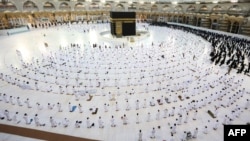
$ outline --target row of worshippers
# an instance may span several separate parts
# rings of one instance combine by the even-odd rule
[[[48,71],[47,69],[47,72],[51,72],[53,71]],[[35,65],[30,65],[33,66]],[[72,47],[72,44],[71,45]],[[37,76],[37,75],[36,74],[36,76]]]
[[[172,28],[175,29],[181,30],[195,34],[202,37],[206,40],[210,42],[212,46],[212,50],[210,54],[211,58],[211,61],[215,63],[217,65],[221,65],[225,64],[229,67],[228,73],[230,73],[231,69],[236,69],[238,74],[239,73],[249,74],[250,70],[250,60],[249,62],[250,56],[250,40],[244,39],[246,38],[241,38],[236,36],[232,36],[224,34],[217,33],[206,30],[197,29],[189,27],[179,25],[175,25],[164,23],[155,23],[152,25],[159,25]]]
[[[21,117],[19,113],[20,112],[15,112],[13,116],[14,117],[10,117],[10,114],[8,110],[5,110],[4,113],[0,113],[0,119],[3,120],[4,120],[6,117],[7,121],[11,121],[17,124],[21,123],[23,120],[26,125],[30,125],[34,123],[37,127],[42,126],[46,126],[46,123],[41,121],[38,115],[36,113],[32,119],[27,113],[24,113],[22,117],[24,119],[22,120],[20,119]],[[70,120],[67,118],[63,118],[63,120],[58,120],[51,116],[49,118],[50,127],[55,128],[59,126],[66,128],[70,126]],[[86,119],[86,126],[87,128],[91,128],[95,126],[95,123],[90,121],[90,119],[88,116]],[[177,127],[176,123],[174,123],[173,126],[170,127],[172,138],[177,132],[176,127]],[[97,122],[98,122],[99,129],[100,128],[104,128],[104,122],[101,117],[100,115]],[[74,124],[75,128],[79,128],[81,127],[83,123],[82,120],[76,120]],[[110,121],[110,125],[111,127],[115,127],[117,126],[113,115],[112,114]],[[152,138],[156,138],[156,131],[154,127],[149,137]],[[120,118],[123,120],[123,125],[126,125],[127,123],[127,118],[125,114]],[[196,130],[194,132],[193,138],[196,138],[198,133],[197,127]],[[146,137],[142,137],[142,131],[140,130],[139,136],[139,140],[143,140],[141,139]],[[216,130],[218,125],[214,125],[214,130]],[[158,129],[160,129],[160,126],[158,126]],[[207,127],[206,130],[203,130],[207,132]]]
[[[31,89],[31,88],[28,81],[26,82],[27,81],[20,82],[20,80],[18,79],[13,80],[13,82],[10,80],[8,80],[12,78],[11,77],[10,75],[5,76],[7,75],[3,75],[1,72],[0,78],[3,79],[8,82],[15,83],[16,83],[16,85],[20,86],[27,89]],[[63,93],[63,91],[68,92],[68,90],[67,89],[63,90],[65,89],[61,86],[59,86],[60,92],[61,93]],[[39,89],[39,84],[38,86],[37,82],[35,82],[36,91],[37,90]],[[49,89],[48,87],[48,92],[51,92],[52,90],[52,88],[51,85]],[[76,87],[74,88],[73,86],[72,91],[73,92],[75,93],[76,89]],[[164,86],[159,86],[158,90],[159,89],[164,89]],[[211,84],[208,83],[206,87],[209,88]],[[177,84],[179,83],[175,84],[178,85],[184,85],[181,83]],[[79,82],[77,85],[77,89],[79,86]],[[170,85],[168,84],[167,86],[169,87]],[[186,83],[185,81],[182,83]],[[191,83],[189,82],[187,81],[187,83]],[[175,85],[172,87],[176,87]],[[187,84],[186,84],[187,86],[186,87],[189,85]],[[178,88],[174,89],[177,90],[177,89]],[[227,82],[230,83],[232,82]],[[148,87],[150,86],[145,86]],[[70,88],[72,87],[67,87]],[[199,78],[198,80],[200,80]],[[234,86],[236,86],[235,84]],[[178,89],[180,89],[179,87]],[[198,88],[197,90],[199,90]]]
[[[209,83],[201,85],[198,85],[198,86],[194,88],[193,93],[193,95],[199,94],[200,93],[206,91],[206,89],[209,89],[211,85],[215,86],[215,85],[220,83],[215,83],[220,81],[217,81],[215,82],[210,83],[212,84]],[[232,79],[229,81],[223,83],[225,83],[230,85],[233,84],[233,86],[232,88],[237,88],[239,84],[240,85],[242,80],[240,81],[241,82],[233,83]],[[79,99],[80,94],[79,96],[76,92],[75,93],[76,88],[73,88],[73,91],[76,97],[77,102]],[[108,98],[112,97],[110,91],[109,94],[106,94],[104,91],[103,96],[107,95]],[[190,96],[186,91],[184,94],[184,97],[186,97]],[[174,101],[176,100],[172,100],[167,97],[165,97],[165,101],[167,99],[169,101]],[[129,96],[127,95],[131,93],[132,92],[126,93],[128,92],[124,93],[125,96]],[[28,88],[29,85],[25,85],[25,82],[24,85],[21,87],[25,87]],[[60,89],[60,93],[63,93],[63,89],[61,87]],[[118,97],[120,95],[120,91],[118,91],[117,94]],[[175,99],[176,99],[177,95],[174,95],[172,96],[176,98],[172,98]],[[221,77],[223,78],[223,81],[226,81],[225,77]],[[38,90],[39,89],[37,85],[34,86],[36,86],[36,90]],[[52,87],[50,87],[50,91],[47,92],[50,92],[52,91]],[[132,91],[133,95],[135,93],[133,89],[132,88],[133,93]],[[169,90],[168,88],[168,92],[171,92],[170,88]],[[198,81],[203,81],[199,79],[198,79]],[[189,83],[191,82],[186,82]],[[163,101],[162,99],[161,101]],[[188,84],[187,85],[188,87]],[[176,89],[177,91],[177,88]]]
[[[182,115],[184,113],[191,110],[196,110],[205,106],[213,101],[218,101],[216,107],[217,107],[214,113],[216,117],[218,111],[217,111],[221,106],[224,107],[228,107],[236,102],[239,98],[244,96],[245,92],[245,89],[242,90],[239,90],[235,95],[229,96],[228,100],[223,101],[219,100],[226,95],[221,95],[220,93],[216,93],[216,99],[210,99],[207,97],[204,99],[193,101],[191,101],[184,109],[180,104],[180,107],[176,109],[177,108],[173,107],[170,109],[165,109],[163,113],[163,117],[165,118],[167,117],[174,116],[174,114],[177,110],[178,115]],[[23,103],[27,103],[26,104],[28,108],[32,108],[32,104],[30,102],[28,97],[24,102],[18,97],[16,99],[16,103],[14,100],[15,98],[12,96],[8,97],[4,92],[3,96],[1,92],[0,97],[0,101],[4,101],[6,103],[10,103],[13,105],[17,104],[19,106],[23,106]],[[145,98],[143,104],[140,104],[139,100],[136,100],[135,105],[134,105],[136,110],[138,110],[142,108],[146,108],[149,106],[154,107],[152,106],[156,106],[156,102],[153,96],[151,100],[150,101],[148,105]],[[131,105],[127,101],[124,108],[127,112],[131,109]],[[58,112],[63,112],[62,104],[58,102],[56,105],[57,105]],[[249,99],[246,99],[245,105],[241,106],[247,109],[250,105]],[[38,110],[42,110],[44,105],[39,104],[37,101],[36,105]],[[51,104],[49,102],[47,106],[50,111],[54,108],[55,104]],[[159,120],[161,116],[160,117],[161,113],[159,109],[156,113],[156,120]],[[120,105],[119,106],[117,101],[114,108],[117,111],[121,110]],[[80,113],[83,113],[83,109],[81,104],[78,104],[78,109]],[[147,122],[151,121],[151,114],[149,111],[147,114]],[[104,111],[107,112],[109,111],[108,108],[109,105],[105,103],[104,106]],[[73,107],[71,103],[69,103],[68,107],[69,107],[68,111],[72,113],[72,107]],[[139,114],[137,114],[137,122],[139,122]],[[239,109],[239,105],[235,107],[237,108],[235,109]],[[163,99],[159,101],[164,101]],[[213,97],[215,96],[211,96],[211,98]]]
[[[220,120],[216,119],[213,123],[208,120],[208,122],[202,127],[196,127],[191,137],[190,136],[182,135],[178,130],[179,125],[181,125],[181,123],[188,123],[188,119],[191,118],[195,121],[197,117],[196,118],[196,113],[193,117],[189,117],[187,112],[187,115],[182,122],[182,116],[183,115],[179,114],[179,118],[176,119],[176,122],[170,123],[168,124],[170,131],[172,137],[173,135],[173,138],[180,138],[178,137],[184,138],[188,137],[191,138],[197,138],[198,129],[204,128],[202,130],[203,134],[208,134],[209,130],[215,130],[223,124],[230,124],[234,119],[239,117],[240,113],[235,113],[232,118],[227,115],[222,119]],[[29,125],[33,123],[37,126],[46,126],[48,122],[41,122],[40,118],[39,117],[36,113],[32,119],[26,112],[21,118],[20,114],[17,112],[15,112],[12,117],[7,109],[2,113],[0,113],[0,119],[3,120],[6,118],[7,121],[12,121],[17,124],[18,124],[23,121],[27,125]],[[69,126],[75,126],[75,128],[80,128],[83,124],[82,120],[76,120],[75,123],[69,122],[71,121],[67,118],[63,118],[63,120],[59,120],[54,118],[55,117],[50,116],[49,119],[50,126],[53,128],[60,126],[67,128]],[[88,116],[86,119],[86,125],[84,125],[88,128],[91,128],[95,126],[95,122],[92,122]],[[105,123],[106,121],[101,118],[101,116],[100,115],[97,122],[99,127],[100,128],[104,128],[106,124]],[[121,118],[123,126],[129,124],[128,116],[125,113]],[[116,127],[117,125],[116,120],[112,114],[110,121],[110,126],[112,127]],[[153,128],[152,134],[150,134],[150,138],[156,138],[157,137],[155,129]],[[142,121],[136,119],[136,124],[138,124]],[[139,134],[139,139],[143,138],[142,137],[142,133]],[[240,107],[238,107],[238,110],[240,110]],[[157,127],[160,129],[160,126]],[[249,108],[249,106],[245,108]]]

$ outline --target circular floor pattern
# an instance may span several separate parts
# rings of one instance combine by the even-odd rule
[[[210,43],[192,34],[163,27],[151,26],[147,24],[137,24],[137,28],[148,30],[149,36],[132,44],[117,42],[113,40],[104,40],[99,35],[100,31],[105,31],[109,30],[109,24],[82,24],[56,27],[48,29],[37,29],[29,32],[13,35],[7,38],[1,38],[1,56],[0,71],[2,79],[0,83],[1,95],[1,113],[8,109],[11,119],[15,112],[19,112],[17,119],[21,121],[17,125],[14,121],[0,120],[0,123],[8,124],[58,133],[97,140],[116,141],[139,140],[139,130],[142,130],[142,140],[170,140],[172,128],[176,128],[173,138],[177,141],[183,138],[184,131],[190,131],[193,135],[195,128],[198,128],[197,138],[192,140],[201,140],[205,141],[216,140],[223,140],[223,123],[232,124],[244,124],[249,121],[249,109],[245,111],[246,99],[250,99],[249,90],[246,84],[250,81],[243,76],[234,72],[225,76],[226,68],[215,66],[209,62]],[[28,113],[29,118],[34,118],[37,113],[41,123],[45,123],[47,125],[37,127],[34,122],[26,126],[23,116],[24,113]],[[65,117],[70,121],[68,127],[63,127]],[[51,128],[50,116],[54,119],[53,123],[58,127]],[[153,127],[156,131],[155,138],[151,139]],[[18,106],[17,97],[19,97],[23,106]],[[76,129],[76,121],[81,121],[80,127]],[[218,130],[212,130],[217,124],[218,119]],[[87,129],[88,123],[95,125]],[[105,128],[99,128],[100,121]],[[113,121],[116,127],[111,127]],[[74,111],[70,112],[73,106]]]
[[[117,37],[114,35],[112,35],[110,30],[106,31],[104,31],[100,32],[100,36],[103,37],[103,40],[107,40],[109,43],[111,40],[116,41],[122,43],[134,43],[138,42],[142,40],[147,40],[147,39],[150,35],[148,31],[144,30],[136,30],[136,35],[126,36],[121,37]]]

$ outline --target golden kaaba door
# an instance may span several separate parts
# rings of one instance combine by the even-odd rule
[[[122,36],[122,22],[120,21],[116,21],[116,35],[120,37]]]

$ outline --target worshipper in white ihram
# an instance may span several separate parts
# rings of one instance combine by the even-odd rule
[[[83,113],[82,105],[79,103],[78,105],[79,113]]]
[[[195,128],[195,129],[192,136],[193,138],[197,138],[198,130],[198,128]]]
[[[37,127],[38,126],[45,126],[44,122],[43,124],[41,123],[40,122],[38,116],[38,114],[35,114],[34,121]]]
[[[17,100],[16,98],[18,106],[22,106],[23,105],[20,99],[20,97],[17,97]]]
[[[167,118],[168,114],[168,109],[164,109],[164,113],[163,118]]]
[[[32,120],[30,119],[29,118],[26,112],[23,117],[25,121],[26,124],[28,124],[26,125],[31,124]]]
[[[61,103],[58,102],[57,105],[58,112],[62,112],[63,111],[62,108]]]
[[[91,128],[92,126],[90,122],[89,118],[88,116],[86,122],[87,128]]]
[[[10,117],[9,111],[7,110],[5,110],[4,113],[5,116],[8,121],[11,121],[12,119]]]
[[[150,138],[154,139],[155,138],[155,134],[156,132],[154,126],[153,129],[152,129]]]
[[[150,122],[151,118],[151,116],[150,112],[148,112],[147,117],[147,122]]]
[[[75,124],[75,128],[80,128],[81,121],[76,120]]]
[[[38,102],[36,103],[37,107],[38,110],[42,110],[43,108],[43,106],[39,103]]]
[[[140,123],[139,118],[139,113],[137,113],[136,116],[136,124],[139,124]]]
[[[128,119],[125,113],[121,118],[123,122],[123,125],[127,125],[128,123]]]
[[[99,128],[104,128],[104,125],[102,124],[104,124],[100,116],[98,120],[99,126]]]
[[[10,96],[9,100],[12,105],[15,105],[14,101],[14,97],[12,96]]]
[[[30,104],[29,98],[27,98],[25,102],[28,108],[32,108],[32,106]]]
[[[114,116],[112,114],[111,119],[111,127],[116,127]]]
[[[16,112],[13,116],[12,120],[13,120],[14,123],[18,124],[22,121],[18,119],[18,112]]]
[[[160,110],[158,108],[156,115],[156,120],[160,120]]]
[[[62,123],[64,128],[65,126],[65,128],[69,126],[69,120],[66,118],[65,117]]]
[[[142,132],[143,131],[139,130],[139,136],[138,141],[142,141]]]

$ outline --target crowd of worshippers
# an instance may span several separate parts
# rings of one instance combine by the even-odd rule
[[[42,22],[43,23],[31,24],[32,29],[33,28],[44,28],[55,27],[63,25],[67,25],[76,23],[80,23],[85,22],[87,24],[89,24],[95,21],[88,20],[84,20],[80,21],[80,20],[78,21],[70,21],[72,22],[67,21],[63,21],[47,22],[44,23]],[[109,21],[96,21],[96,23],[106,23]]]
[[[250,40],[233,36],[217,33],[205,30],[196,29],[179,25],[174,25],[166,23],[162,23],[154,22],[156,23],[152,23],[152,25],[163,26],[181,30],[192,33],[196,35],[200,36],[211,43],[212,46],[212,50],[210,54],[211,60],[215,65],[219,65],[221,66],[225,64],[228,66],[228,75],[232,69],[236,69],[238,74],[239,73],[244,73],[245,75],[249,75],[250,67],[250,60],[249,62],[250,56]]]
[[[23,124],[30,125],[34,123],[36,127],[49,125],[51,128],[62,127],[66,128],[72,126],[76,128],[80,128],[84,126],[88,128],[93,128],[97,126],[102,129],[106,126],[114,127],[131,124],[135,120],[128,120],[131,118],[136,118],[135,123],[138,124],[145,122],[157,121],[164,118],[165,119],[176,118],[176,121],[172,123],[168,123],[170,131],[170,140],[174,141],[174,138],[180,137],[183,141],[195,138],[200,134],[207,134],[211,130],[217,130],[220,124],[229,124],[235,119],[239,117],[243,109],[248,110],[250,107],[250,100],[246,98],[244,105],[236,105],[232,110],[231,114],[227,114],[220,119],[216,119],[215,122],[208,120],[206,124],[205,122],[203,127],[199,125],[198,127],[193,128],[193,132],[189,131],[179,131],[178,129],[180,124],[187,124],[188,122],[197,120],[197,115],[199,111],[200,114],[200,107],[207,105],[202,103],[202,105],[182,107],[182,105],[179,107],[173,107],[170,109],[166,109],[162,110],[158,109],[154,117],[151,111],[147,113],[143,116],[138,113],[134,116],[123,114],[121,117],[112,115],[108,118],[108,120],[99,115],[98,118],[89,117],[85,108],[84,113],[87,118],[79,120],[71,121],[70,122],[70,118],[66,117],[62,118],[61,119],[53,116],[48,116],[47,120],[39,114],[35,114],[25,113],[21,113],[19,109],[15,112],[7,110],[9,109],[0,110],[0,119],[15,123],[16,124],[25,123]],[[25,100],[21,100],[23,98],[17,97],[15,101],[13,96],[4,93],[0,93],[0,101],[7,104],[16,105],[22,107],[26,105],[29,109],[33,108],[34,100],[28,98]],[[70,112],[74,109],[70,103],[68,103],[68,110],[62,108],[63,105],[59,102],[55,104],[49,103],[46,105],[42,105],[38,102],[36,102],[37,108],[38,111],[45,110],[53,110],[55,106],[58,112],[66,111]],[[155,102],[152,96],[150,103],[139,106],[139,100],[136,101],[136,105],[131,107],[136,108],[136,110],[150,106],[155,106]],[[153,139],[156,138],[156,131],[161,130],[161,126],[157,126],[157,128],[153,127],[149,135],[149,137]],[[232,101],[239,98],[243,96],[244,92],[239,91],[239,93],[233,97],[232,96]],[[214,116],[217,117],[218,115],[218,110],[220,107],[218,106],[214,112]],[[79,103],[78,107],[79,113],[83,113],[81,105]],[[140,128],[139,135],[139,140],[142,140],[142,131]],[[115,111],[123,110],[117,107],[117,101]],[[109,112],[105,110],[108,108],[104,106],[105,112]],[[226,104],[226,101],[219,102]],[[190,115],[191,109],[193,114]],[[226,107],[229,108],[229,103]],[[143,130],[145,132],[149,132],[144,130]],[[126,109],[127,111],[127,104]],[[121,120],[121,122],[118,121]]]

